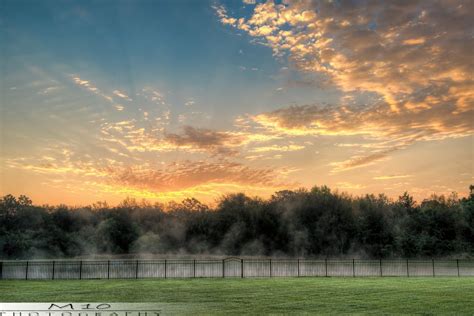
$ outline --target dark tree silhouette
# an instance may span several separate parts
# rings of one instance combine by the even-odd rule
[[[417,204],[407,192],[394,202],[383,195],[369,195],[361,197],[353,197],[343,193],[333,192],[326,186],[306,190],[284,191],[277,192],[268,200],[250,197],[243,194],[233,194],[222,197],[215,208],[211,208],[195,199],[186,199],[182,203],[154,204],[127,199],[117,207],[110,207],[104,202],[99,202],[87,207],[47,206],[35,206],[27,196],[15,197],[7,194],[0,199],[0,254],[2,259],[33,258],[54,258],[84,256],[99,254],[127,254],[146,253],[290,256],[324,257],[355,256],[370,258],[401,257],[471,257],[474,252],[474,194],[460,200],[457,196],[433,196]]]

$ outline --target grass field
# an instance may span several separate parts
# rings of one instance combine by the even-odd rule
[[[141,280],[23,281],[0,281],[0,302],[147,302],[174,303],[192,306],[192,314],[265,314],[272,313],[279,314],[326,313],[339,314],[343,313],[376,314],[455,314],[474,315],[474,278],[284,278],[262,279],[209,279]]]

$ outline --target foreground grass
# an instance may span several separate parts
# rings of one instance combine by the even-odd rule
[[[275,313],[279,314],[324,313],[338,314],[345,313],[376,314],[459,314],[474,315],[474,278],[290,278],[263,278],[261,279],[194,279],[164,280],[125,280],[39,281],[0,281],[0,302],[148,302],[171,303],[194,306],[192,314],[262,314]]]

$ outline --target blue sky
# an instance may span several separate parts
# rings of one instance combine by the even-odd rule
[[[281,75],[281,68],[286,66],[285,60],[276,60],[268,48],[253,44],[246,34],[237,34],[223,27],[215,17],[213,2],[197,1],[120,1],[116,2],[74,1],[8,2],[4,19],[6,39],[7,77],[32,64],[40,64],[53,75],[59,71],[70,71],[91,77],[110,86],[119,87],[132,95],[142,85],[155,84],[176,94],[175,104],[179,106],[179,94],[187,94],[201,98],[202,103],[220,113],[225,112],[235,113],[237,108],[244,111],[263,110],[291,102],[311,101],[315,98],[313,90],[309,93],[303,88],[293,95],[279,94],[274,91],[289,79],[298,79],[298,73]],[[233,7],[237,12],[250,11],[243,5],[235,2]],[[242,90],[246,91],[247,101],[241,100]],[[222,95],[228,104],[222,107]]]

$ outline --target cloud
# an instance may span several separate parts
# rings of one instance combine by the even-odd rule
[[[122,92],[119,90],[115,90],[114,89],[113,94],[121,98],[131,101],[131,99],[128,95],[123,92]]]
[[[347,190],[358,190],[366,188],[366,186],[360,184],[356,184],[349,182],[338,182],[337,181],[336,186],[338,189]]]
[[[441,106],[434,106],[422,111],[416,112],[404,111],[396,114],[387,109],[383,104],[376,104],[371,106],[361,107],[306,105],[285,107],[271,112],[263,113],[252,117],[253,121],[271,130],[289,134],[320,135],[365,135],[382,140],[387,139],[437,140],[452,137],[462,137],[472,134],[474,128],[471,123],[473,115],[472,110],[461,115],[451,113],[456,108],[452,102]],[[429,99],[436,100],[437,96],[430,96]]]
[[[58,86],[50,86],[39,92],[37,92],[41,95],[47,95],[52,93],[52,92],[57,90],[61,88]]]
[[[146,87],[141,90],[141,91],[142,92],[137,94],[142,96],[149,101],[150,101],[159,105],[166,105],[166,100],[165,95],[164,93],[150,87]]]
[[[299,145],[289,144],[291,145],[280,145],[262,146],[253,148],[248,150],[248,152],[256,153],[269,152],[276,152],[274,151],[282,152],[286,152],[297,151],[305,148],[305,146]]]
[[[417,45],[424,44],[426,40],[425,38],[421,37],[419,38],[417,38],[407,39],[403,41],[403,44],[408,45]]]
[[[333,162],[329,165],[334,167],[330,172],[333,173],[339,172],[372,165],[376,162],[387,159],[390,153],[398,149],[394,148],[378,152],[372,153],[368,155],[358,155],[347,160],[340,162]]]
[[[372,2],[301,1],[277,3],[270,1],[256,5],[249,18],[229,16],[224,6],[219,8],[221,23],[247,33],[261,43],[271,48],[276,58],[287,58],[291,66],[303,73],[317,75],[320,85],[336,87],[342,95],[341,100],[343,105],[323,106],[315,104],[290,106],[270,112],[253,115],[253,121],[270,131],[293,136],[303,135],[350,136],[359,135],[387,145],[344,162],[336,162],[337,170],[344,170],[367,165],[385,158],[391,152],[390,145],[401,149],[417,141],[437,140],[472,135],[474,114],[474,89],[472,53],[474,46],[471,35],[474,2],[454,1],[412,1]],[[366,102],[354,102],[354,96],[367,94]]]
[[[218,5],[220,6],[212,6],[220,20],[223,24],[233,24],[237,22],[237,20],[228,16],[227,11],[223,5]]]
[[[226,131],[219,131],[189,126],[182,126],[182,133],[172,133],[166,132],[160,121],[152,121],[147,124],[143,124],[136,120],[127,120],[116,122],[101,122],[101,140],[120,145],[122,150],[129,152],[171,152],[179,150],[183,150],[189,153],[196,152],[207,153],[213,155],[219,154],[226,155],[233,155],[237,154],[238,148],[245,143],[251,141],[245,134]],[[149,121],[147,114],[145,122]]]
[[[5,161],[6,165],[10,168],[27,170],[35,173],[53,176],[62,176],[66,177],[70,176],[93,177],[95,178],[107,176],[108,172],[108,168],[114,168],[120,166],[119,162],[109,158],[107,159],[99,158],[92,161],[85,156],[81,156],[69,149],[62,148],[46,148],[48,155],[44,155],[40,157],[24,157],[9,159]]]
[[[414,176],[412,175],[387,175],[385,176],[381,176],[373,177],[374,180],[388,180],[399,179],[410,178]]]
[[[227,17],[222,23],[231,25],[246,32],[251,36],[263,39],[265,44],[272,48],[275,55],[287,54],[290,61],[302,71],[324,74],[331,83],[344,91],[370,91],[381,95],[393,112],[401,111],[408,99],[422,89],[444,85],[455,86],[469,83],[472,88],[472,76],[473,64],[470,60],[473,45],[470,34],[473,4],[460,1],[441,1],[420,3],[416,1],[395,1],[388,4],[380,2],[371,2],[357,5],[349,2],[320,2],[302,1],[286,4],[275,4],[272,0],[256,6],[250,19]]]
[[[166,132],[169,119],[169,112],[153,119],[147,111],[143,118],[112,122],[104,121],[100,122],[100,140],[106,142],[111,146],[116,145],[118,150],[123,154],[133,153],[136,157],[137,153],[154,152],[168,153],[179,151],[189,153],[201,153],[213,156],[219,155],[227,157],[235,156],[248,150],[256,152],[283,151],[292,151],[305,148],[294,144],[279,146],[265,144],[274,140],[281,140],[280,136],[268,131],[260,132],[252,126],[246,126],[247,120],[241,117],[234,129],[220,131],[211,129],[195,127],[187,125],[181,126],[181,131],[178,133]],[[177,119],[184,122],[187,116],[181,115]],[[244,146],[251,145],[251,150]]]
[[[83,79],[77,75],[70,75],[71,78],[75,84],[83,88],[96,95],[97,95],[111,103],[114,108],[118,111],[122,111],[124,110],[124,106],[114,101],[114,98],[110,95],[107,94],[100,89],[91,82],[89,80],[85,80]],[[114,95],[127,100],[132,101],[127,95],[123,93],[118,90],[114,90],[113,93]]]
[[[383,106],[375,106],[371,108],[359,109],[352,109],[345,107],[309,105],[293,106],[254,116],[253,120],[271,132],[292,136],[361,136],[366,139],[367,143],[334,143],[336,147],[353,148],[358,148],[358,154],[346,160],[329,163],[333,168],[332,173],[344,171],[369,166],[379,161],[387,159],[391,153],[405,148],[418,141],[439,140],[451,137],[460,137],[470,135],[472,128],[468,119],[456,121],[446,120],[442,121],[443,112],[425,112],[421,115],[415,114],[395,115]]]
[[[139,166],[131,167],[119,170],[111,170],[112,181],[121,185],[156,191],[174,191],[187,189],[201,185],[212,183],[228,184],[256,186],[276,186],[274,170],[268,169],[256,169],[245,166],[239,163],[222,160],[212,162],[202,161],[187,161],[172,163],[165,168],[167,169],[155,170]]]
[[[353,108],[341,106],[324,106],[312,105],[292,106],[257,115],[253,117],[254,122],[275,133],[297,136],[313,135],[334,136],[353,136],[358,135],[368,139],[372,143],[364,144],[336,144],[337,146],[360,147],[369,150],[366,155],[357,156],[347,161],[334,163],[335,170],[340,171],[371,165],[375,162],[385,158],[391,153],[397,150],[403,149],[410,145],[420,141],[429,141],[468,136],[473,134],[472,115],[467,113],[461,114],[453,114],[452,110],[456,106],[452,103],[439,107],[435,107],[419,112],[411,112],[405,111],[398,113],[394,113],[381,104],[363,108]]]
[[[230,132],[217,131],[209,129],[197,128],[190,126],[183,126],[183,134],[177,134],[167,133],[164,138],[164,142],[180,147],[194,148],[201,149],[217,153],[227,153],[225,154],[235,153],[234,147],[241,145],[246,139],[241,135],[234,134]]]
[[[273,168],[254,168],[235,162],[224,159],[210,160],[189,160],[179,161],[157,166],[144,161],[137,164],[126,163],[109,158],[92,159],[92,157],[82,156],[69,150],[58,150],[50,153],[50,156],[8,159],[5,164],[10,168],[19,169],[47,176],[47,181],[43,184],[55,187],[66,184],[76,191],[81,189],[81,185],[97,190],[97,194],[107,193],[126,194],[140,197],[170,199],[178,199],[191,196],[216,198],[226,192],[235,192],[270,193],[275,190],[296,185],[283,180],[285,174],[293,171],[282,168],[282,174],[277,173]]]
[[[189,99],[188,98],[184,104],[186,106],[191,106],[195,104],[196,103],[194,99],[190,98]]]

